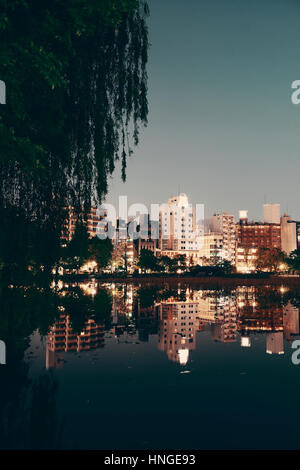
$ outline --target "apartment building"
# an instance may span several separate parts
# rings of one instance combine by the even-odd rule
[[[224,259],[223,240],[223,234],[219,233],[206,233],[203,237],[203,244],[198,253],[199,263],[200,265],[204,265],[208,262],[212,261],[212,262],[216,259]]]
[[[216,214],[212,216],[209,223],[210,231],[222,235],[222,246],[221,257],[225,260],[227,260],[234,264],[235,263],[236,249],[236,241],[235,220],[233,215],[226,213]]]
[[[86,217],[84,222],[86,225],[88,233],[91,238],[96,236],[98,232],[100,223],[105,217],[105,215],[100,214],[96,207],[91,207],[91,208]],[[68,241],[72,239],[75,232],[76,226],[80,220],[74,208],[70,207],[67,211],[67,217],[63,229],[63,233],[62,237]]]
[[[256,270],[256,266],[257,254],[258,248],[256,247],[246,245],[242,245],[238,244],[236,250],[236,259],[235,264],[237,272],[244,273],[254,272]]]
[[[298,233],[298,227],[297,222],[293,221],[288,214],[284,214],[281,218],[281,246],[283,251],[288,255],[293,251],[297,249],[299,245],[300,237],[300,230]]]
[[[196,219],[196,214],[195,210],[189,202],[187,195],[182,193],[177,196],[172,197],[169,199],[167,204],[161,206],[159,216],[159,248],[164,251],[166,250],[185,251],[196,251],[201,248],[203,231],[202,227]]]

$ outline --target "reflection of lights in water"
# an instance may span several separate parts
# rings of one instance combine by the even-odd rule
[[[87,295],[94,296],[92,297],[96,296],[97,292],[97,288],[96,284],[80,284],[80,287],[84,292]]]
[[[288,288],[283,286],[280,287],[280,292],[283,294],[287,292],[288,290]]]
[[[281,286],[280,288],[280,292],[283,294],[287,292],[288,292],[289,289],[287,287]]]
[[[97,262],[95,261],[92,261],[88,262],[81,267],[80,271],[85,272],[89,272],[94,270],[97,266]]]
[[[53,281],[51,284],[51,288],[54,289],[55,289],[55,288],[59,290],[63,289],[64,285],[64,283],[60,280],[57,282]]]
[[[180,349],[179,351],[178,349],[179,363],[182,365],[186,365],[188,361],[189,355],[189,350],[187,349]]]
[[[251,346],[251,342],[250,337],[241,337],[241,347],[249,347]]]

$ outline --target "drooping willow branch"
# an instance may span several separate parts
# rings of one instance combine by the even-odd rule
[[[22,230],[15,230],[15,243],[24,248],[24,268],[30,257],[35,256],[45,265],[50,266],[59,251],[57,247],[66,207],[72,206],[79,212],[86,213],[92,202],[101,201],[107,192],[108,177],[114,172],[116,160],[121,159],[123,180],[126,176],[126,163],[134,145],[138,145],[140,125],[147,125],[148,108],[147,97],[147,73],[148,35],[147,24],[148,8],[144,0],[17,0],[2,0],[0,7],[0,79],[5,81],[7,88],[7,104],[1,107],[0,132],[0,211],[1,221],[5,215],[7,231],[0,240],[0,259],[9,259],[7,245],[10,240],[10,230],[14,230],[21,222]]]
[[[137,146],[140,125],[146,125],[148,112],[147,93],[147,73],[148,33],[146,21],[148,9],[144,2],[136,0],[101,0],[97,2],[85,0],[43,0],[11,0],[5,1],[0,10],[0,77],[5,80],[8,90],[7,105],[3,111],[0,123],[0,175],[2,179],[0,201],[7,205],[18,203],[29,213],[37,203],[46,209],[49,204],[59,204],[55,199],[61,199],[61,206],[67,203],[78,208],[88,207],[92,199],[101,200],[107,192],[107,179],[114,172],[116,160],[121,159],[123,180],[126,176],[126,159],[132,152],[132,143]],[[11,193],[7,187],[14,187],[14,198]],[[54,192],[59,190],[59,197],[54,198]]]

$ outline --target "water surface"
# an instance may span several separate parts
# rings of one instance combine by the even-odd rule
[[[0,367],[1,387],[1,416],[0,420],[1,448],[109,449],[251,449],[300,448],[300,413],[298,403],[300,392],[300,367],[292,363],[292,342],[299,338],[299,294],[286,286],[268,287],[241,286],[216,290],[186,285],[116,284],[98,284],[92,280],[79,285],[61,284],[52,292],[8,292],[1,319],[0,335],[7,345],[7,364]]]

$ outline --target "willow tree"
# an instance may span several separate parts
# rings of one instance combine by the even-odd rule
[[[121,160],[122,178],[126,179],[126,159],[131,154],[133,146],[138,144],[140,126],[147,124],[148,107],[147,100],[147,71],[148,35],[147,24],[148,6],[143,0],[42,0],[2,0],[0,7],[0,79],[6,83],[6,105],[0,106],[0,208],[12,208],[45,228],[54,229],[57,234],[63,217],[62,208],[68,205],[75,206],[79,210],[89,207],[91,203],[101,201],[107,192],[108,177],[114,172],[116,160]]]

